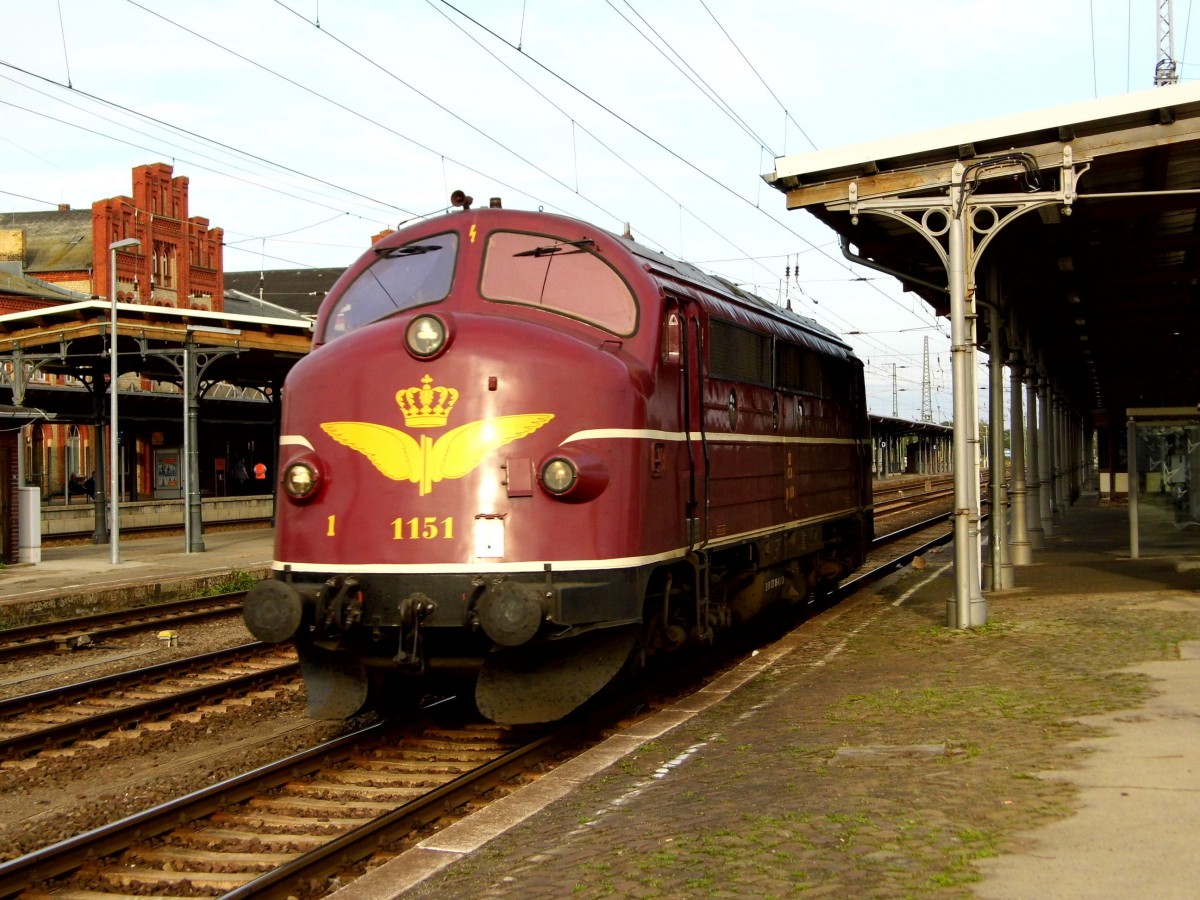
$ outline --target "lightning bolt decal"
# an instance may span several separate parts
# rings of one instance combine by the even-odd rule
[[[471,224],[469,231],[469,235],[470,243],[474,243],[476,239],[477,232],[475,224]]]

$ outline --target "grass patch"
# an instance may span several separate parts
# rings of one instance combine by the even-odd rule
[[[244,571],[234,569],[222,579],[209,585],[197,594],[203,597],[246,591],[258,584],[262,579]]]
[[[994,686],[969,686],[958,690],[938,687],[927,687],[910,689],[882,688],[872,693],[851,695],[831,710],[831,721],[836,722],[857,721],[878,716],[893,717],[936,717],[945,713],[972,709],[982,716],[1009,718],[1019,712],[1032,712],[1039,714],[1050,711],[1047,698],[1039,697],[1028,692]]]

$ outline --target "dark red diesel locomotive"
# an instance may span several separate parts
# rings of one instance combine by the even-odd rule
[[[869,431],[861,365],[847,345],[818,325],[692,267],[578,220],[542,213],[493,209],[468,209],[402,229],[382,239],[341,277],[320,308],[312,352],[288,375],[283,400],[274,576],[251,590],[244,613],[251,632],[267,642],[296,641],[314,717],[350,716],[370,701],[385,704],[440,669],[474,667],[477,705],[498,722],[521,723],[558,719],[597,692],[630,660],[709,640],[775,603],[796,602],[860,565],[872,535]]]

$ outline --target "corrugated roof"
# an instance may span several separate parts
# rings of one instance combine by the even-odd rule
[[[24,270],[32,274],[91,270],[92,264],[93,231],[91,209],[59,211],[0,213],[0,229],[20,229],[25,232],[26,248]]]
[[[88,295],[62,288],[27,275],[20,274],[0,269],[0,295],[7,294],[44,300],[58,304],[90,299]]]
[[[262,299],[279,306],[294,310],[305,315],[315,315],[325,295],[346,267],[331,268],[317,268],[255,271],[224,272],[224,285],[227,290],[234,290],[253,297],[258,297],[260,277],[262,281]]]
[[[305,318],[304,314],[286,307],[263,300],[236,290],[226,289],[224,293],[224,312],[236,316],[262,316],[280,318]]]

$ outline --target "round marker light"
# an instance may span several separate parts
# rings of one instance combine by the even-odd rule
[[[318,485],[318,477],[315,468],[307,462],[297,462],[289,465],[285,470],[282,483],[287,494],[293,499],[302,500],[309,498],[315,493]]]
[[[422,315],[413,319],[407,327],[405,337],[407,347],[412,354],[420,358],[427,358],[437,355],[445,345],[447,333],[446,327],[442,321],[433,315]]]
[[[577,478],[577,470],[572,462],[563,458],[553,458],[544,465],[541,472],[542,485],[553,494],[562,494],[570,490]]]

